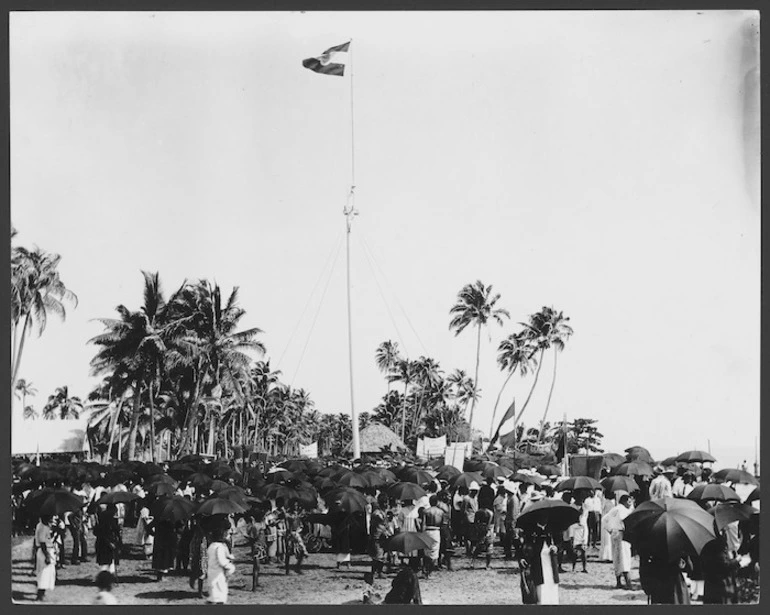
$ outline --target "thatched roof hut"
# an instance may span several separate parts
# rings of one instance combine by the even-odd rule
[[[362,454],[371,454],[384,453],[409,450],[402,440],[391,430],[385,426],[379,423],[372,423],[360,431],[360,449]],[[352,451],[352,442],[347,448],[348,452]]]

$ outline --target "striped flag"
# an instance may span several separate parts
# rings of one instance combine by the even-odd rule
[[[318,73],[329,75],[344,76],[345,63],[350,42],[346,43],[332,47],[324,51],[320,56],[306,59],[302,63],[304,67]]]

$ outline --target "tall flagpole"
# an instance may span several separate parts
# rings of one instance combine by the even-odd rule
[[[348,332],[349,365],[350,387],[350,394],[352,429],[353,459],[359,459],[361,455],[360,448],[360,439],[357,416],[355,408],[354,394],[352,327],[351,293],[350,246],[350,235],[353,217],[358,213],[355,207],[355,163],[354,130],[353,83],[353,55],[352,46],[349,47],[350,67],[351,134],[351,185],[347,204],[343,212],[346,220],[347,300]]]

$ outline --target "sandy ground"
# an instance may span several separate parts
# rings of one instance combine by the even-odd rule
[[[263,566],[258,592],[251,592],[251,566],[246,545],[235,545],[234,554],[237,571],[230,580],[229,603],[237,604],[361,604],[363,586],[363,573],[369,570],[370,562],[366,555],[353,555],[351,570],[337,570],[334,555],[325,553],[313,554],[305,561],[303,575],[299,576],[293,571],[287,576],[283,569],[274,564]],[[470,560],[464,557],[453,559],[455,571],[436,571],[428,580],[420,579],[424,604],[521,604],[518,569],[515,562],[505,561],[501,549],[496,548],[490,569],[470,569]],[[204,603],[189,586],[187,577],[181,573],[156,581],[149,562],[144,560],[138,547],[132,544],[134,529],[127,529],[123,532],[129,554],[121,562],[118,572],[120,582],[113,590],[120,604],[163,604],[192,605]],[[560,591],[561,603],[582,605],[601,604],[646,604],[646,598],[639,586],[636,562],[631,574],[635,590],[617,590],[611,564],[596,561],[596,553],[589,550],[588,574],[568,571],[561,576]],[[89,554],[92,561],[78,566],[68,565],[59,571],[55,590],[47,592],[46,604],[90,604],[97,593],[92,581],[99,569],[93,561],[93,537],[89,535]],[[12,597],[15,602],[23,603],[33,601],[36,595],[35,577],[31,560],[31,537],[13,547],[12,582]],[[394,574],[375,582],[375,587],[384,595],[389,590]],[[65,554],[71,554],[71,539],[65,541]]]

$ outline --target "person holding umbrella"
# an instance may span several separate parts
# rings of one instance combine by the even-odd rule
[[[45,601],[45,591],[55,589],[56,571],[56,562],[54,550],[54,541],[51,526],[54,517],[50,515],[42,515],[35,530],[34,543],[36,563],[37,601]]]
[[[521,586],[523,602],[527,604],[559,604],[559,578],[557,556],[557,549],[552,540],[552,535],[545,522],[538,522],[535,527],[525,532],[520,553]]]
[[[724,532],[718,532],[716,539],[706,544],[700,554],[700,560],[703,582],[703,604],[737,604],[735,572],[740,568],[740,562],[729,554],[727,542]]]
[[[611,538],[612,552],[612,559],[617,583],[615,588],[622,589],[621,578],[625,580],[627,589],[632,589],[629,575],[631,568],[631,545],[623,540],[624,520],[631,512],[631,499],[629,494],[624,494],[619,497],[618,504],[602,519],[605,530],[609,532]]]
[[[178,538],[175,525],[175,520],[170,518],[157,518],[157,514],[154,523],[154,541],[152,557],[152,569],[157,573],[157,581],[162,581],[164,575],[169,573],[174,566],[175,562]]]

